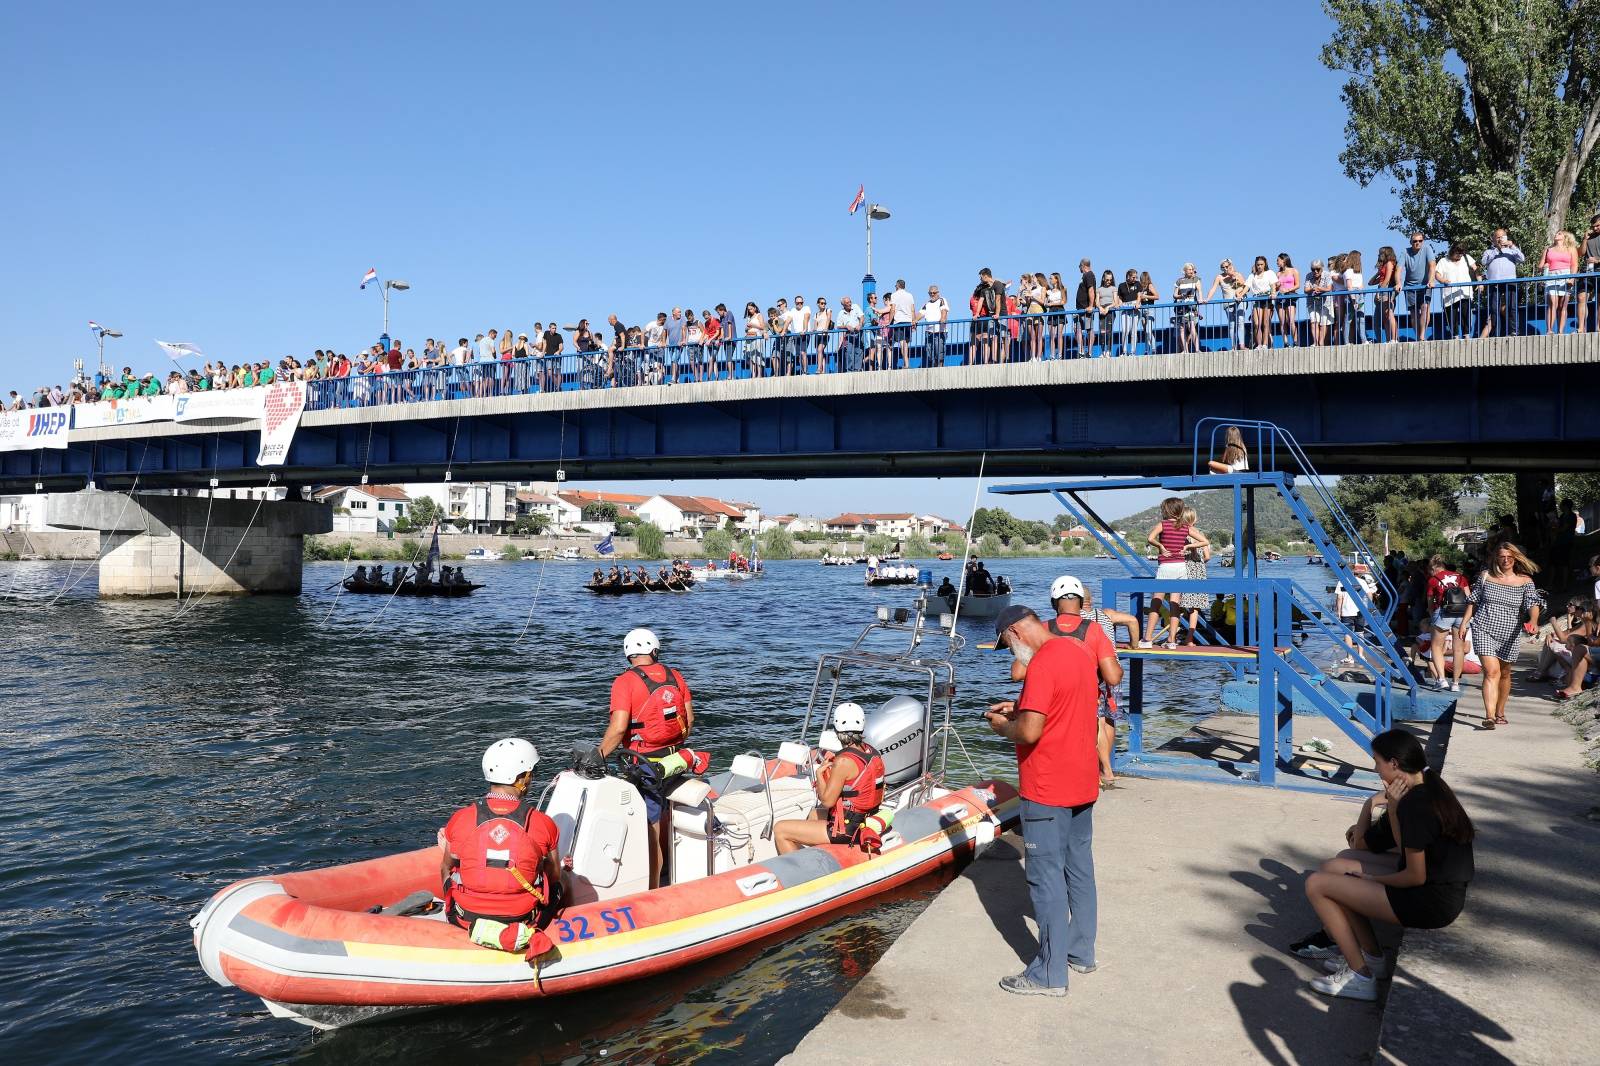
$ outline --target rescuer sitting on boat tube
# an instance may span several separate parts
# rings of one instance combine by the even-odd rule
[[[808,818],[779,821],[774,828],[774,841],[780,855],[809,845],[854,843],[865,820],[877,811],[883,800],[885,769],[881,756],[864,738],[865,712],[859,704],[845,701],[834,708],[832,725],[841,747],[819,771],[816,787],[819,805]]]
[[[439,833],[442,849],[441,874],[446,917],[454,924],[470,932],[475,943],[507,951],[548,950],[548,942],[536,926],[559,895],[561,871],[557,859],[559,834],[556,825],[527,794],[539,756],[531,742],[507,737],[489,746],[482,758],[483,775],[490,784],[487,796],[457,811]]]
[[[611,685],[609,725],[599,748],[604,757],[622,746],[642,757],[635,782],[644,801],[650,826],[659,826],[665,802],[665,781],[688,768],[684,760],[676,757],[693,727],[693,709],[690,691],[680,672],[659,662],[660,641],[650,629],[636,627],[624,637],[624,651],[630,665]],[[650,888],[658,888],[663,852],[660,830],[649,834],[650,856]]]

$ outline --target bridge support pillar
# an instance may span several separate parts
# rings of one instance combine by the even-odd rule
[[[295,500],[273,501],[212,499],[197,497],[106,492],[50,493],[45,514],[50,525],[100,531],[99,592],[102,597],[176,597],[196,595],[298,594],[301,590],[303,536],[332,529],[332,507]]]

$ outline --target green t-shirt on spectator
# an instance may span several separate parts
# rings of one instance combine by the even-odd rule
[[[267,385],[272,383],[275,377],[275,371],[269,366],[260,370],[256,381],[258,385]]]
[[[152,378],[140,388],[138,395],[143,396],[159,396],[162,392],[162,386],[160,382],[154,378]]]

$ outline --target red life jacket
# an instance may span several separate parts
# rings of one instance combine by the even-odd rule
[[[457,905],[474,916],[513,917],[527,914],[546,901],[547,893],[541,877],[545,853],[529,836],[525,828],[529,814],[537,810],[537,802],[524,796],[513,810],[502,815],[491,809],[487,796],[457,813],[457,818],[470,811],[475,823],[473,832],[464,839],[457,835],[451,842],[458,861],[460,884],[454,895]]]
[[[836,758],[848,756],[857,762],[859,769],[855,777],[846,784],[834,806],[830,809],[828,819],[830,834],[835,837],[852,836],[862,821],[881,806],[884,793],[885,766],[881,757],[874,747],[864,742],[838,751]]]
[[[642,705],[632,710],[627,748],[650,758],[663,756],[675,749],[685,736],[685,729],[679,712],[684,702],[683,682],[680,674],[674,668],[666,667],[666,680],[653,680],[644,668],[636,666],[631,668],[645,686],[647,695]]]

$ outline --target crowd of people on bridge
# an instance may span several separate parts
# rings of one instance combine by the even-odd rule
[[[103,374],[5,396],[0,409],[14,410],[267,385],[279,380],[351,382],[334,388],[333,406],[653,384],[1065,358],[1358,344],[1600,330],[1600,213],[1593,215],[1583,242],[1563,230],[1535,262],[1497,228],[1476,258],[1463,240],[1439,249],[1415,231],[1401,251],[1384,244],[1369,261],[1358,248],[1311,260],[1303,271],[1288,252],[1254,257],[1247,271],[1225,257],[1209,280],[1190,262],[1166,290],[1146,269],[1098,270],[1084,257],[1076,273],[1036,271],[1005,280],[985,267],[965,302],[952,302],[935,283],[919,299],[902,278],[885,294],[869,292],[862,307],[851,296],[779,299],[660,311],[640,325],[629,325],[614,312],[596,329],[587,317],[568,324],[536,322],[530,331],[493,328],[454,341],[427,338],[420,348],[386,336],[353,356],[327,346],[306,356],[141,373]],[[431,372],[399,379],[381,377],[405,371]]]

